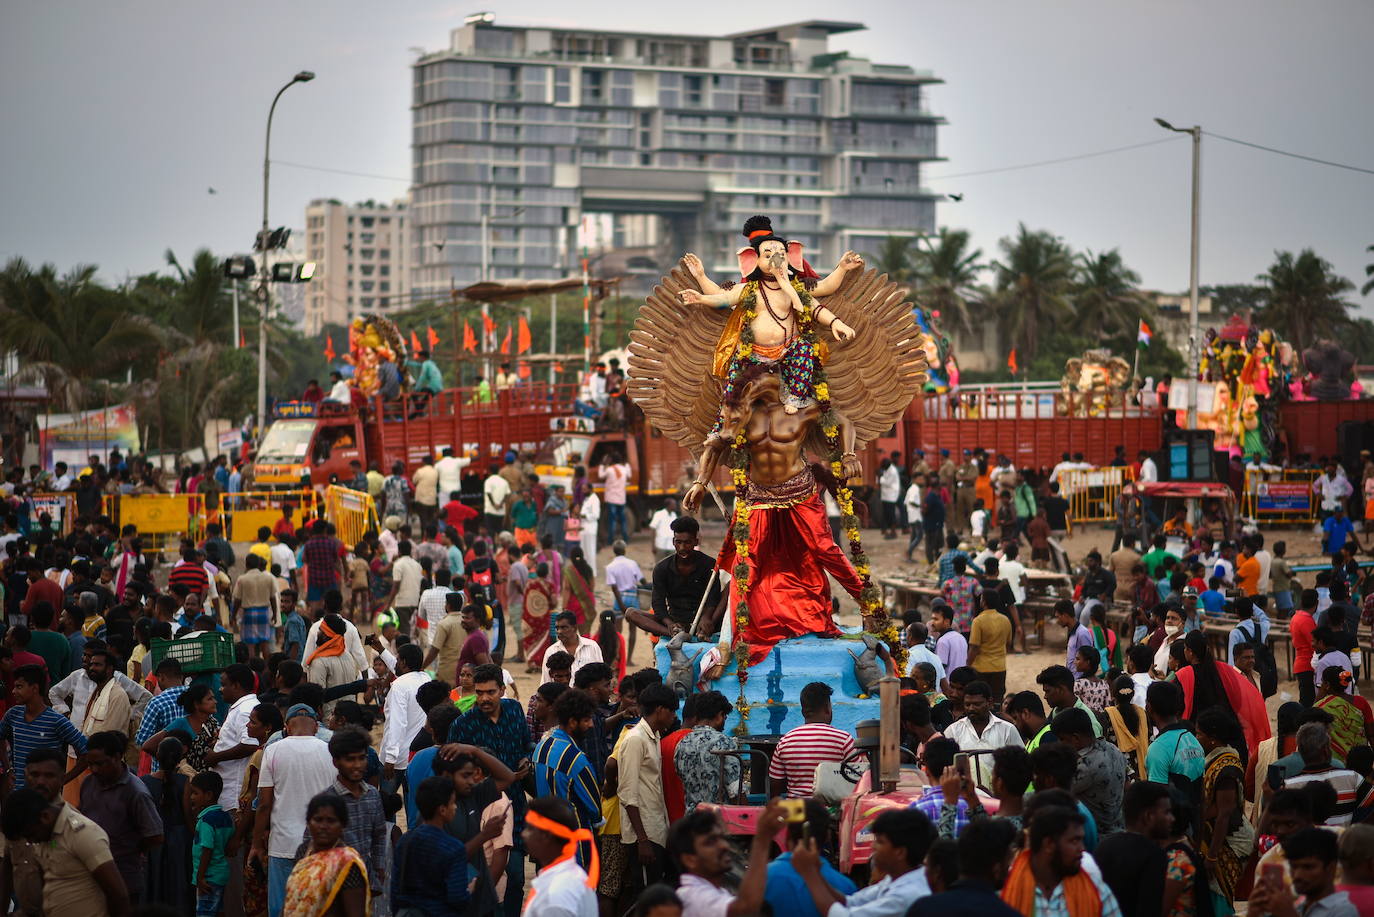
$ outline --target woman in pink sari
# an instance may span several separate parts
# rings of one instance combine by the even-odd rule
[[[1247,749],[1237,749],[1244,761],[1250,750],[1257,748],[1260,742],[1271,737],[1272,733],[1268,714],[1260,690],[1232,666],[1214,659],[1203,631],[1191,631],[1185,638],[1185,653],[1188,663],[1176,672],[1177,683],[1183,691],[1185,700],[1184,718],[1192,720],[1197,712],[1216,706],[1231,710],[1240,722]]]

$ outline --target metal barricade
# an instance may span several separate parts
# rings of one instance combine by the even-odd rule
[[[1108,466],[1085,469],[1064,470],[1060,481],[1061,493],[1070,503],[1070,517],[1073,523],[1112,521],[1117,518],[1116,503],[1124,486],[1135,479],[1134,470],[1128,466]]]
[[[373,498],[368,493],[330,484],[325,493],[325,518],[336,527],[336,536],[347,545],[353,545],[362,540],[363,535],[370,529],[379,530],[379,522]]]
[[[1244,487],[1241,499],[1241,514],[1261,525],[1313,525],[1318,517],[1319,502],[1313,491],[1313,483],[1322,473],[1315,469],[1279,469],[1247,468],[1245,472]]]
[[[259,528],[273,529],[282,516],[284,508],[290,508],[293,527],[298,527],[303,520],[318,516],[319,496],[313,489],[295,490],[261,490],[220,494],[221,521],[224,525],[225,537],[232,542],[254,542]]]
[[[112,495],[104,497],[104,508],[118,529],[126,525],[135,526],[146,550],[160,550],[184,538],[198,542],[204,535],[206,512],[205,496],[201,494],[142,494],[138,495]]]

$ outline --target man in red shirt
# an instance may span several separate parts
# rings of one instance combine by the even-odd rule
[[[696,726],[695,702],[702,695],[694,693],[688,696],[683,704],[681,715],[681,725],[679,729],[665,735],[660,740],[661,762],[661,778],[665,803],[670,824],[685,816],[685,790],[675,762],[675,754],[679,743]]]
[[[450,499],[442,507],[446,526],[453,528],[460,532],[464,531],[464,523],[469,519],[476,518],[478,514],[476,509],[461,502],[461,492],[454,491],[449,495]]]
[[[56,581],[46,577],[41,563],[35,558],[29,558],[26,562],[26,571],[29,585],[20,607],[21,613],[26,617],[30,616],[34,605],[41,601],[46,601],[56,610],[60,610],[64,604],[64,593],[62,588]]]
[[[1289,621],[1290,637],[1294,652],[1293,672],[1299,687],[1299,702],[1305,707],[1312,707],[1316,700],[1314,680],[1313,651],[1313,632],[1316,627],[1315,615],[1319,599],[1316,589],[1303,589],[1300,606]]]

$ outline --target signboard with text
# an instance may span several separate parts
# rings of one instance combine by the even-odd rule
[[[1257,502],[1256,507],[1258,512],[1284,513],[1309,511],[1312,497],[1310,484],[1306,482],[1259,482],[1256,491]]]

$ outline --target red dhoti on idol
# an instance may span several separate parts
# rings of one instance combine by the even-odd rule
[[[848,558],[835,543],[814,477],[809,467],[781,484],[769,487],[750,482],[746,494],[749,529],[748,558],[749,575],[747,595],[748,621],[739,638],[749,644],[749,666],[762,661],[774,644],[783,639],[810,634],[836,636],[840,634],[831,614],[831,599],[827,571],[852,596],[858,599],[863,584]],[[726,537],[718,559],[720,569],[733,572],[737,560],[734,537]],[[730,592],[730,621],[734,621],[738,590],[732,585]]]

